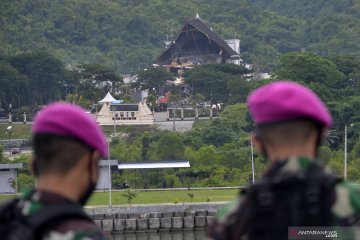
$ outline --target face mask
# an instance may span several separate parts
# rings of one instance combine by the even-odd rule
[[[85,205],[87,201],[90,197],[94,191],[96,187],[96,183],[95,183],[91,181],[89,181],[89,184],[87,189],[84,194],[80,197],[79,201],[79,205],[80,203],[83,207]]]
[[[94,183],[91,178],[92,174],[92,160],[90,157],[89,162],[89,183],[87,188],[83,195],[81,196],[79,200],[79,205],[80,203],[83,207],[85,205],[87,201],[90,197],[94,191],[96,187],[96,180]]]

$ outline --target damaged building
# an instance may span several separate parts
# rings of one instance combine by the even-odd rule
[[[167,41],[167,48],[154,63],[159,65],[168,68],[173,72],[179,72],[179,70],[185,70],[201,64],[228,63],[240,64],[240,40],[236,39],[224,40],[215,33],[212,29],[205,25],[203,21],[198,17],[187,21],[181,31],[173,41]]]

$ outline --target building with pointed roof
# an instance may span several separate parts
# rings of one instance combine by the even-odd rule
[[[237,51],[230,47],[228,43],[216,34],[213,30],[206,26],[197,14],[196,18],[187,21],[181,31],[174,40],[169,44],[167,48],[158,58],[155,62],[159,65],[172,68],[177,68],[181,66],[181,68],[191,68],[197,65],[209,63],[223,63],[240,59],[240,50]]]

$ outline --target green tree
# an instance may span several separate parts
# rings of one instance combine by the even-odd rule
[[[358,170],[350,165],[347,171],[347,180],[354,182],[359,182],[360,178],[360,174],[359,170]]]
[[[116,145],[111,148],[111,155],[113,158],[118,160],[122,162],[129,162],[140,161],[142,160],[141,153],[141,149],[138,145],[134,144],[127,144],[121,143]]]
[[[181,98],[180,94],[175,93],[171,93],[173,94],[170,94],[169,99],[169,103],[173,104],[171,105],[179,106],[181,102]]]
[[[330,168],[337,176],[342,177],[344,176],[344,155],[343,151],[338,151],[337,153],[336,151],[333,157],[329,162],[328,165]]]
[[[41,105],[46,104],[53,101],[59,100],[61,96],[63,87],[62,86],[63,81],[67,79],[66,71],[64,65],[61,61],[50,54],[45,52],[37,52],[35,53],[26,53],[15,56],[8,58],[11,65],[17,69],[20,74],[26,75],[29,80],[28,89],[28,100],[31,105]]]
[[[120,92],[122,88],[123,82],[122,78],[117,75],[112,69],[107,66],[102,65],[98,64],[84,64],[73,70],[75,79],[76,79],[75,83],[77,90],[77,101],[80,102],[81,98],[88,102],[89,104],[96,103],[100,99],[104,97],[107,92],[111,92],[114,94]]]
[[[242,103],[238,103],[238,104],[229,105],[225,107],[222,111],[220,115],[220,119],[224,122],[226,122],[232,126],[233,130],[237,132],[244,130],[251,124],[249,117],[249,113],[246,104]]]
[[[241,77],[237,77],[233,78],[227,82],[227,87],[229,94],[229,98],[227,102],[230,104],[238,103],[242,103],[246,102],[247,97],[249,94],[251,87],[248,81]]]
[[[190,161],[191,165],[192,166],[197,167],[202,166],[202,167],[214,165],[219,163],[219,155],[215,146],[211,145],[206,145],[201,147],[198,151],[187,149],[185,158]]]
[[[345,75],[337,69],[336,65],[331,61],[324,58],[308,52],[303,53],[292,53],[284,54],[280,59],[278,67],[273,76],[277,79],[287,79],[304,83],[308,85],[319,95],[325,100],[329,100],[333,97],[333,93],[336,89],[340,88],[344,85]]]
[[[137,194],[137,193],[129,189],[126,189],[121,192],[121,197],[122,195],[125,199],[126,198],[127,203],[131,206],[131,203],[134,198],[136,198]]]
[[[189,197],[192,203],[194,197],[194,193],[190,193],[192,192],[186,194],[189,196]]]
[[[226,102],[229,97],[229,90],[227,86],[229,80],[236,76],[241,76],[249,72],[246,68],[232,64],[209,64],[197,67],[189,71],[185,72],[184,76],[185,78],[185,83],[189,84],[193,89],[195,94],[200,94],[204,97],[206,101],[211,101],[212,104],[216,104]]]
[[[147,104],[151,110],[156,109],[157,107],[157,97],[155,95],[151,94],[149,94],[146,98],[146,100],[145,98]]]
[[[360,159],[360,139],[359,141],[358,139],[356,143],[352,149],[352,150],[350,154],[351,159]]]
[[[236,143],[229,143],[224,145],[218,150],[221,157],[221,162],[223,166],[226,166],[230,168],[236,168],[245,169],[250,166],[251,154],[250,144],[247,145],[249,146],[242,147],[244,146],[240,146]]]
[[[167,131],[168,132],[164,132],[157,143],[157,155],[160,160],[183,160],[184,158],[184,152],[185,148],[184,143],[183,143],[181,138],[178,133]]]
[[[115,93],[120,91],[123,82],[122,78],[115,73],[110,67],[104,65],[96,64],[84,64],[80,66],[79,67],[79,76],[81,80],[81,81],[85,81],[89,82],[93,84],[106,83],[106,84],[110,83],[110,85],[108,91]]]
[[[30,175],[26,173],[19,173],[18,176],[18,180],[17,178],[18,184],[18,191],[21,192],[25,191],[26,190],[32,189],[34,187],[35,181],[34,176]]]
[[[319,151],[319,156],[320,160],[321,160],[326,164],[328,164],[331,159],[332,159],[333,155],[332,151],[331,150],[328,146],[321,146],[318,151]]]
[[[211,125],[204,127],[201,131],[201,135],[205,144],[211,144],[218,147],[230,142],[234,140],[235,136],[235,135],[232,129],[232,123],[229,123],[225,121],[221,121],[220,119],[215,119],[212,123]]]
[[[192,107],[194,108],[198,107],[196,106],[205,99],[204,96],[200,95],[202,94],[197,93],[192,95],[191,95],[190,99]]]
[[[166,91],[166,87],[175,80],[174,76],[164,68],[160,67],[155,68],[153,67],[144,70],[139,73],[137,81],[133,84],[133,87],[137,87],[141,89],[149,89],[150,92],[156,94],[154,95],[162,94]]]
[[[0,59],[0,86],[1,84],[0,93],[0,106],[7,109],[10,103],[13,105],[13,108],[18,108],[22,106],[27,104],[29,95],[27,89],[29,85],[29,80],[27,76],[23,75],[5,59]]]

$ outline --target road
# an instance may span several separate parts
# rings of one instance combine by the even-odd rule
[[[155,124],[159,129],[164,130],[173,130],[174,126],[174,121],[170,120],[171,121],[167,121],[167,113],[165,112],[158,112],[156,113],[155,114]],[[183,132],[186,131],[191,130],[194,122],[193,120],[185,120],[183,121],[179,118],[177,118],[175,122],[175,130],[179,132]]]
[[[10,124],[15,125],[22,125],[25,123],[21,122],[13,122]],[[0,124],[6,125],[4,124],[9,125],[8,121],[0,121]],[[32,122],[26,122],[26,124],[28,124],[32,125],[34,123]]]
[[[193,125],[194,121],[175,121],[175,130],[179,132],[183,132],[186,131],[191,130]],[[172,122],[174,121],[167,121],[165,122],[155,122],[155,124],[159,129],[164,130],[173,130],[174,123]]]
[[[155,115],[155,124],[159,129],[164,130],[173,130],[173,126],[174,124],[173,119],[167,120],[167,113],[165,112],[156,112]],[[186,118],[183,120],[179,119],[181,118],[176,118],[175,125],[175,130],[179,132],[183,132],[186,131],[191,130],[195,119],[194,117],[192,118]],[[19,125],[24,123],[21,122],[14,122],[11,124],[15,124]],[[209,119],[209,117],[200,117],[197,119]],[[0,124],[8,124],[8,122],[0,122]],[[32,122],[28,122],[25,124],[32,124]]]

